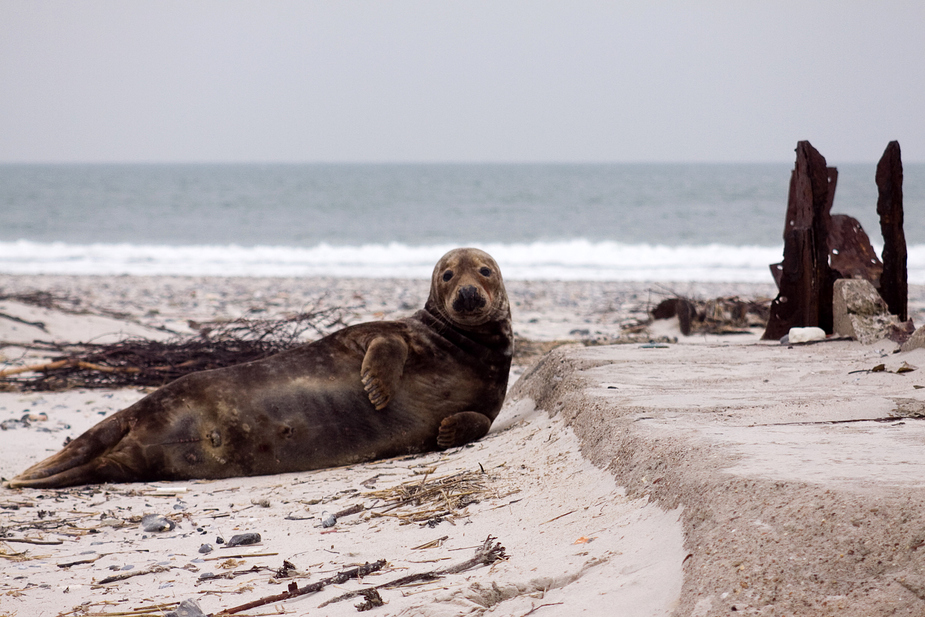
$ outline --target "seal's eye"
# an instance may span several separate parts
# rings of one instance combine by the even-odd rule
[[[485,277],[489,277],[492,273],[492,271],[487,267],[482,267],[479,271],[481,275]]]
[[[448,271],[444,272],[443,277],[442,276],[443,281],[448,281],[453,278],[453,274],[452,270],[446,270]]]

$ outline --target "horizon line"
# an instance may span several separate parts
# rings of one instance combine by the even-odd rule
[[[380,160],[330,160],[306,160],[300,161],[288,160],[236,160],[232,161],[210,160],[100,160],[81,161],[77,160],[38,160],[28,161],[0,160],[0,166],[173,166],[233,166],[238,165],[257,166],[419,166],[545,166],[669,165],[792,165],[794,160],[774,160],[641,160],[635,161],[625,160],[549,161],[533,160],[513,161],[491,160],[435,160],[431,161],[399,160],[392,161]],[[878,160],[859,160],[839,161],[835,164],[850,165],[876,165]],[[903,165],[923,165],[925,161],[903,161]]]

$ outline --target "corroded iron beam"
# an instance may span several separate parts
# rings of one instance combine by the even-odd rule
[[[880,294],[886,302],[891,313],[898,316],[900,321],[906,321],[908,317],[907,302],[908,298],[907,275],[907,250],[903,227],[903,172],[900,147],[898,141],[892,141],[887,146],[878,164],[875,177],[878,190],[877,210],[885,246],[882,253],[883,269],[880,281]]]

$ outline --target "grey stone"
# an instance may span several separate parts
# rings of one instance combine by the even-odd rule
[[[141,520],[144,531],[151,532],[161,532],[173,530],[176,526],[174,522],[160,515],[151,514],[143,516],[142,521]]]
[[[231,537],[231,539],[227,542],[226,547],[244,546],[259,543],[262,539],[260,533],[246,532],[247,533],[237,534]]]
[[[899,324],[898,318],[890,314],[885,302],[871,283],[863,279],[840,279],[834,282],[833,305],[833,331],[839,335],[852,337],[864,344],[870,344],[887,337],[893,325]]]
[[[925,326],[921,326],[916,329],[912,335],[901,347],[901,351],[905,352],[920,348],[925,347]]]

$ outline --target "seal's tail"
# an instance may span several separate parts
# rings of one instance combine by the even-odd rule
[[[53,488],[121,480],[127,471],[106,455],[123,439],[130,426],[117,414],[96,425],[66,445],[61,451],[34,465],[8,482],[9,488]]]

